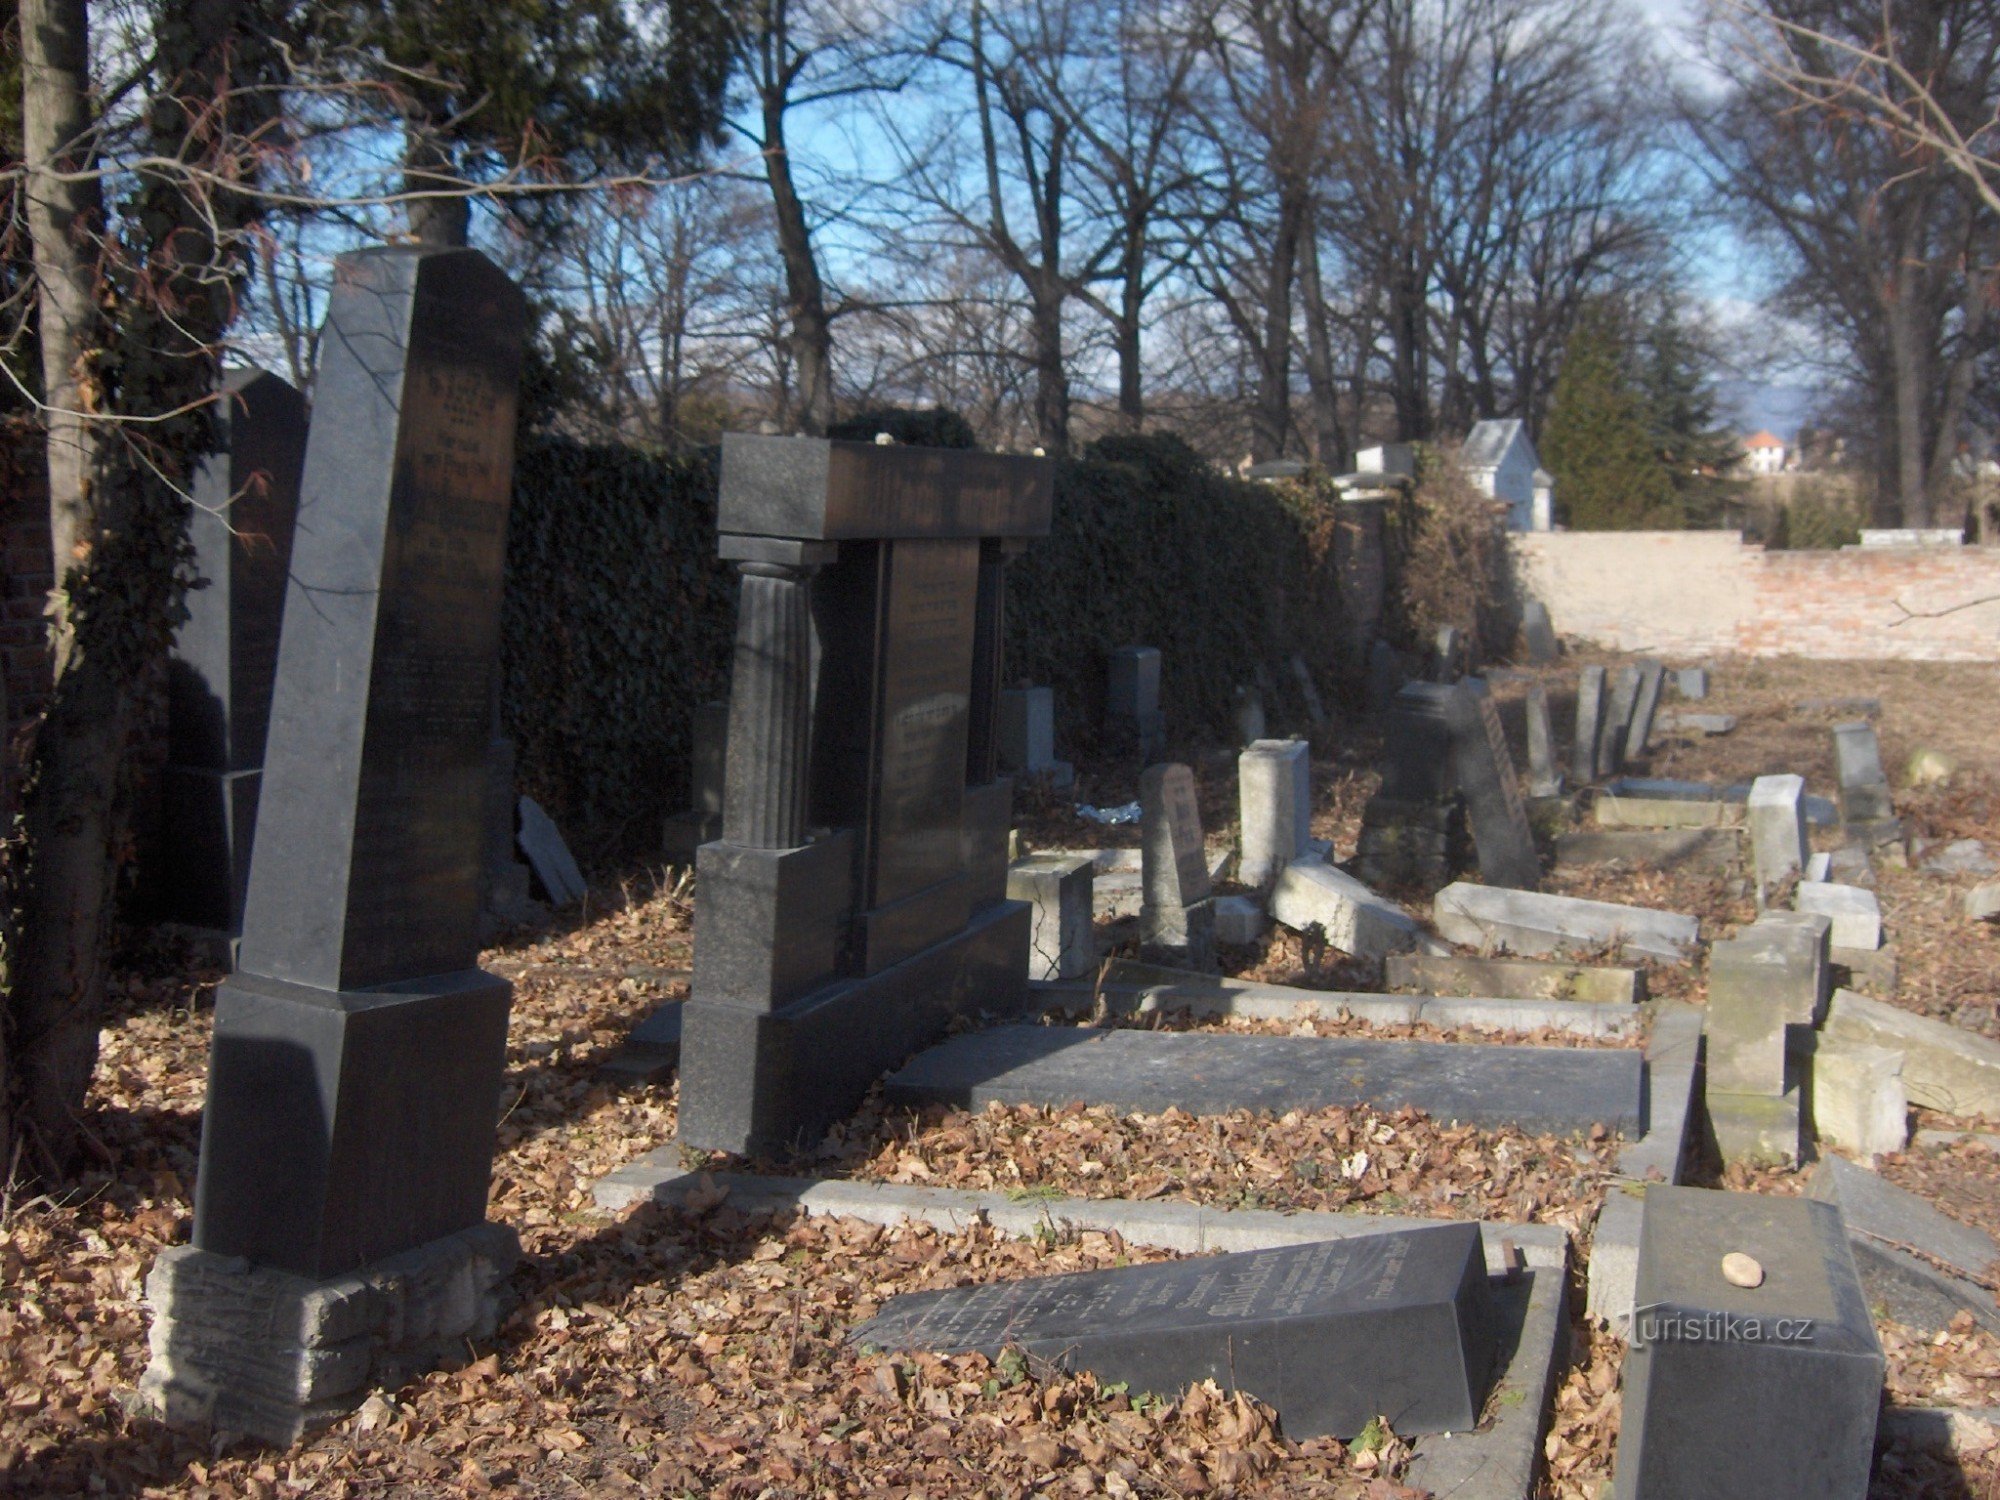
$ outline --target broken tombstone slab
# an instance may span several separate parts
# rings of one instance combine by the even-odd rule
[[[1009,1347],[1069,1370],[1090,1371],[1101,1384],[1172,1396],[1203,1380],[1253,1395],[1277,1408],[1287,1438],[1353,1437],[1386,1412],[1401,1433],[1461,1431],[1476,1425],[1496,1356],[1492,1298],[1477,1224],[1444,1224],[1368,1236],[897,1296],[848,1337],[851,1343],[892,1351],[977,1352],[996,1358]]]
[[[1734,714],[1681,713],[1659,715],[1657,726],[1664,732],[1675,732],[1712,737],[1727,735],[1735,730],[1739,721]]]
[[[1979,839],[1963,838],[1936,849],[1926,851],[1919,868],[1926,873],[1950,876],[1985,876],[2000,874],[2000,863],[1994,860]]]
[[[1975,1115],[2000,1120],[2000,1043],[1954,1024],[1922,1016],[1845,989],[1836,991],[1828,1008],[1823,1032],[1898,1050],[1905,1054],[1904,1081],[1911,1103],[1955,1115]]]
[[[1612,683],[1609,699],[1600,730],[1596,761],[1598,779],[1613,776],[1622,771],[1626,741],[1641,688],[1642,676],[1640,667],[1628,666],[1619,669]]]
[[[1206,970],[1214,967],[1214,921],[1210,877],[1192,771],[1181,763],[1150,766],[1141,776],[1143,904],[1140,913],[1142,955],[1153,961]]]
[[[1342,953],[1372,958],[1416,947],[1421,933],[1417,923],[1399,906],[1354,877],[1328,864],[1296,860],[1283,870],[1272,893],[1270,910],[1273,919],[1301,933],[1317,927],[1330,945]]]
[[[1726,869],[1741,858],[1741,837],[1735,830],[1726,828],[1655,829],[1615,828],[1562,834],[1556,840],[1556,869],[1561,870],[1606,866],[1632,870],[1689,869]]]
[[[1871,1303],[1884,1305],[1891,1319],[1933,1334],[1947,1327],[1959,1311],[1969,1311],[1989,1329],[2000,1333],[2000,1308],[1991,1289],[2000,1271],[2000,1245],[1987,1235],[1948,1216],[1925,1199],[1844,1158],[1829,1155],[1815,1168],[1807,1190],[1812,1199],[1837,1206]]]
[[[1607,783],[1604,789],[1605,794],[1616,797],[1643,799],[1653,801],[1683,801],[1702,802],[1742,800],[1740,796],[1732,798],[1713,783],[1674,778],[1621,776]]]
[[[1903,1054],[1895,1050],[1836,1036],[1819,1037],[1811,1055],[1811,1092],[1813,1129],[1820,1142],[1857,1154],[1865,1163],[1877,1155],[1903,1151],[1908,1141],[1908,1096],[1902,1080]]]
[[[962,1035],[920,1054],[885,1082],[886,1099],[900,1105],[944,1104],[978,1111],[994,1103],[1056,1108],[1078,1104],[1153,1115],[1173,1107],[1197,1115],[1343,1108],[1421,1109],[1440,1121],[1563,1133],[1603,1125],[1631,1136],[1644,1132],[1643,1057],[1630,1048],[1567,1048],[1262,1035],[1207,1031],[1169,1032],[1015,1024]]]
[[[1831,880],[1832,870],[1832,854],[1827,851],[1818,851],[1811,854],[1801,878],[1806,883],[1823,883]]]
[[[1521,634],[1529,663],[1536,665],[1546,665],[1556,660],[1560,649],[1547,605],[1539,600],[1529,600],[1523,605],[1521,628]]]
[[[1263,907],[1257,900],[1247,896],[1231,895],[1213,898],[1215,915],[1215,934],[1217,942],[1235,946],[1247,946],[1258,942],[1268,926],[1268,919]]]
[[[1578,898],[1508,890],[1459,882],[1440,891],[1434,902],[1434,926],[1447,940],[1470,947],[1493,947],[1532,957],[1610,947],[1624,954],[1678,961],[1687,958],[1698,940],[1699,922],[1693,916]]]
[[[1873,949],[1881,946],[1881,913],[1878,899],[1873,892],[1860,887],[1828,882],[1812,882],[1799,885],[1795,897],[1795,909],[1800,912],[1824,915],[1832,919],[1832,941],[1840,947]]]
[[[1677,668],[1673,675],[1676,688],[1682,698],[1690,700],[1700,700],[1708,697],[1709,685],[1709,672],[1704,667]]]
[[[587,892],[587,885],[575,860],[555,823],[531,797],[520,798],[518,843],[540,885],[553,905],[560,907],[582,899]]]
[[[1490,884],[1532,890],[1539,885],[1540,862],[1526,808],[1497,710],[1484,682],[1470,678],[1450,695],[1446,710],[1451,733],[1454,777],[1465,802],[1483,880]]]
[[[1801,928],[1752,926],[1735,939],[1716,942],[1710,948],[1706,1028],[1708,1085],[1721,1093],[1780,1096],[1787,1088],[1787,1024],[1809,1024],[1817,1005],[1820,982],[1813,935]]]
[[[1886,945],[1880,949],[1870,950],[1835,947],[1830,950],[1831,982],[1834,986],[1848,988],[1879,999],[1893,999],[1900,979],[1898,956],[1894,947]]]
[[[1989,882],[1975,887],[1967,892],[1964,902],[1965,915],[1969,920],[1992,922],[2000,919],[2000,883]]]
[[[1722,1162],[1764,1166],[1796,1165],[1804,1156],[1803,1119],[1800,1087],[1795,1083],[1779,1095],[1728,1093],[1711,1087],[1705,1091],[1704,1101],[1711,1139]]]
[[[1719,829],[1740,827],[1745,822],[1741,805],[1715,800],[1700,801],[1675,798],[1655,798],[1601,794],[1593,802],[1593,816],[1600,826],[1610,828],[1657,829]]]
[[[1632,1004],[1645,998],[1644,971],[1634,968],[1596,967],[1518,959],[1484,959],[1408,954],[1385,959],[1385,987],[1430,996],[1574,1001],[1587,1003]]]
[[[1557,760],[1546,689],[1538,680],[1528,687],[1524,705],[1526,717],[1529,770],[1529,796],[1539,799],[1561,796],[1563,788],[1563,776]]]
[[[1743,935],[1760,935],[1768,941],[1775,935],[1789,934],[1788,941],[1797,943],[1795,948],[1788,947],[1798,982],[1784,992],[1788,1021],[1804,1026],[1816,1026],[1823,1019],[1832,991],[1832,920],[1823,914],[1776,910],[1763,913]],[[1810,974],[1811,984],[1803,982]]]
[[[1640,678],[1623,751],[1624,759],[1628,762],[1644,758],[1647,753],[1662,690],[1665,669],[1659,662],[1648,660],[1639,665]]]
[[[1580,785],[1587,785],[1597,779],[1597,744],[1600,736],[1606,697],[1606,670],[1601,666],[1593,665],[1582,668],[1579,676],[1572,750],[1572,777]]]
[[[1248,745],[1238,757],[1241,856],[1237,875],[1243,885],[1262,889],[1274,883],[1285,866],[1306,853],[1311,809],[1309,746],[1304,740],[1258,740]]]
[[[1826,1205],[1766,1195],[1653,1185],[1645,1198],[1615,1483],[1617,1500],[1832,1500],[1862,1500],[1868,1492],[1885,1361],[1837,1212]],[[1728,1255],[1749,1256],[1762,1274],[1753,1288],[1731,1283],[1722,1269]]]
[[[1802,873],[1810,853],[1801,801],[1804,790],[1804,779],[1796,775],[1761,776],[1753,783],[1746,806],[1755,874],[1757,903],[1763,909],[1777,889]]]
[[[1856,721],[1833,726],[1832,738],[1842,821],[1851,833],[1872,838],[1877,832],[1897,822],[1876,733],[1869,723]]]
[[[1036,980],[1065,979],[1087,973],[1095,966],[1094,911],[1094,864],[1083,856],[1037,856],[1014,861],[1007,870],[1007,899],[1027,903],[1031,912],[1028,952],[1028,978]]]

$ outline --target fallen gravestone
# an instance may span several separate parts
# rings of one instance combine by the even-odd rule
[[[1989,882],[1976,886],[1967,892],[1963,902],[1965,914],[1968,920],[1990,922],[2000,920],[2000,883]]]
[[[1057,1108],[1079,1104],[1154,1115],[1173,1107],[1195,1115],[1366,1107],[1422,1109],[1440,1121],[1566,1132],[1598,1125],[1636,1136],[1644,1130],[1643,1058],[1629,1048],[1567,1048],[1015,1025],[962,1035],[920,1054],[886,1081],[885,1098],[898,1105],[944,1104],[978,1111],[993,1103]]]
[[[1418,925],[1402,908],[1343,871],[1315,860],[1300,860],[1285,867],[1271,894],[1271,917],[1300,933],[1318,929],[1329,945],[1340,952],[1365,958],[1405,951],[1418,943],[1421,935]]]
[[[1639,665],[1640,678],[1623,751],[1625,761],[1629,763],[1646,757],[1664,682],[1665,670],[1660,662],[1648,660]]]
[[[1150,766],[1141,777],[1144,903],[1140,913],[1140,952],[1147,961],[1200,970],[1215,968],[1214,910],[1194,780],[1190,768],[1176,763]]]
[[[1706,668],[1695,667],[1677,669],[1674,674],[1675,685],[1681,697],[1688,700],[1700,700],[1708,697],[1709,685],[1709,674]]]
[[[1307,854],[1311,808],[1309,745],[1303,740],[1257,740],[1238,756],[1241,855],[1236,876],[1243,885],[1261,889],[1273,884],[1287,864]]]
[[[1612,684],[1609,699],[1600,728],[1596,757],[1596,780],[1617,775],[1623,769],[1625,748],[1642,683],[1641,669],[1635,665],[1619,668]]]
[[[1764,1195],[1653,1185],[1646,1190],[1616,1472],[1617,1500],[1737,1500],[1863,1500],[1868,1491],[1885,1362],[1837,1212],[1826,1205]],[[1725,1274],[1724,1257],[1749,1257],[1757,1280],[1747,1287]]]
[[[1873,892],[1860,887],[1828,882],[1801,883],[1796,893],[1795,908],[1800,912],[1824,915],[1832,921],[1832,943],[1843,948],[1870,950],[1881,947],[1882,927],[1879,901]]]
[[[1606,693],[1606,671],[1602,666],[1592,665],[1581,669],[1577,694],[1572,756],[1572,777],[1580,786],[1586,786],[1598,779],[1597,745],[1601,735]]]
[[[1905,1084],[1911,1103],[1953,1115],[1975,1115],[2000,1121],[2000,1043],[1949,1022],[1926,1017],[1845,989],[1836,991],[1827,1010],[1824,1032],[1903,1052]]]
[[[1523,606],[1521,632],[1529,662],[1534,665],[1546,665],[1554,661],[1560,652],[1547,605],[1538,600],[1529,600]]]
[[[1731,940],[1713,943],[1710,950],[1706,1039],[1706,1105],[1716,1146],[1725,1162],[1796,1162],[1801,1154],[1801,1091],[1790,1064],[1790,1028],[1811,1029],[1824,995],[1827,945],[1824,929],[1793,924],[1758,922]]]
[[[1065,1369],[1092,1372],[1100,1383],[1171,1397],[1207,1379],[1275,1406],[1287,1440],[1352,1436],[1387,1412],[1399,1433],[1463,1431],[1476,1425],[1496,1360],[1494,1307],[1477,1225],[1442,1224],[1354,1238],[897,1296],[849,1336],[850,1343],[890,1351],[979,1352],[993,1359],[1009,1348]]]
[[[909,446],[729,433],[721,453],[717,550],[740,570],[723,837],[698,851],[692,991],[684,1013],[678,1139],[691,1148],[766,1155],[814,1138],[858,1104],[881,1073],[974,1010],[1005,1014],[1025,1005],[1031,911],[1006,895],[1012,782],[997,771],[1006,558],[1049,530],[1053,466],[1039,458]],[[1125,665],[1157,682],[1158,653],[1123,652]]]
[[[1218,943],[1246,947],[1261,938],[1270,921],[1261,903],[1248,896],[1230,895],[1214,897],[1216,939]]]
[[[1685,960],[1697,942],[1699,925],[1696,917],[1578,898],[1508,890],[1459,882],[1440,890],[1434,902],[1434,926],[1448,941],[1475,948],[1491,947],[1534,958],[1568,951],[1587,952],[1609,945],[1625,956]]]
[[[1742,805],[1723,801],[1698,801],[1675,798],[1655,798],[1624,794],[1611,794],[1608,789],[1594,799],[1592,811],[1595,820],[1601,827],[1644,829],[1734,829],[1746,821]]]
[[[1834,714],[1849,718],[1874,719],[1880,716],[1882,709],[1881,700],[1875,697],[1852,696],[1848,697],[1818,697],[1801,700],[1794,705],[1794,711],[1805,714]]]
[[[500,1288],[519,1252],[512,1230],[485,1222],[511,988],[478,968],[484,807],[525,308],[519,289],[478,252],[406,246],[341,255],[333,279],[285,601],[239,967],[217,992],[191,1245],[163,1250],[148,1280],[153,1356],[141,1388],[171,1423],[232,1430],[284,1445],[353,1406],[378,1376],[396,1381],[494,1331]]]
[[[1902,1079],[1903,1053],[1838,1036],[1820,1036],[1813,1050],[1810,1070],[1813,1129],[1821,1143],[1855,1153],[1865,1162],[1877,1155],[1902,1151],[1909,1142],[1908,1095]]]
[[[1927,850],[1918,868],[1927,873],[1951,876],[1988,876],[2000,874],[2000,866],[1987,851],[1982,841],[1970,837],[1953,841],[1940,849]]]
[[[1599,1003],[1632,1004],[1645,998],[1644,971],[1634,968],[1593,967],[1517,959],[1477,959],[1446,956],[1403,954],[1385,959],[1385,987],[1427,995],[1559,1000]]]
[[[519,825],[518,844],[551,904],[560,907],[582,900],[588,889],[582,873],[555,823],[533,799],[523,795],[518,804]]]
[[[1539,681],[1529,685],[1525,700],[1529,773],[1529,796],[1539,799],[1559,797],[1563,789],[1563,777],[1556,755],[1546,689]]]
[[[1838,1156],[1827,1156],[1816,1166],[1807,1189],[1811,1198],[1837,1207],[1871,1304],[1883,1307],[1890,1319],[1932,1335],[1946,1329],[1961,1311],[1969,1312],[1992,1332],[2000,1333],[2000,1311],[1993,1288],[2000,1279],[2000,1244],[1988,1235],[1946,1215],[1923,1198],[1886,1181],[1878,1174]]]
[[[1747,823],[1750,834],[1755,876],[1757,904],[1762,909],[1782,885],[1802,874],[1810,852],[1802,801],[1804,782],[1798,775],[1775,775],[1756,778],[1750,790],[1747,803]]]
[[[1540,858],[1498,713],[1485,684],[1474,677],[1454,687],[1445,706],[1452,740],[1454,778],[1465,803],[1483,880],[1492,885],[1533,891],[1540,882]]]
[[[218,449],[196,472],[188,530],[193,567],[204,586],[186,591],[186,618],[176,633],[168,668],[168,761],[160,788],[162,820],[161,865],[155,877],[165,918],[211,933],[223,946],[240,933],[307,429],[303,399],[292,386],[260,369],[227,374],[216,410]]]
[[[1891,793],[1874,727],[1863,720],[1835,725],[1832,732],[1840,814],[1848,838],[1868,846],[1884,842],[1901,835],[1901,824],[1894,811]]]
[[[1142,765],[1149,765],[1165,752],[1164,716],[1160,708],[1161,654],[1157,648],[1136,645],[1117,648],[1109,657],[1105,724],[1107,748],[1118,754],[1137,756]]]
[[[1725,714],[1682,713],[1661,716],[1658,721],[1662,729],[1699,734],[1708,737],[1722,736],[1733,732],[1739,722],[1735,715]]]
[[[1558,870],[1605,866],[1630,870],[1673,869],[1677,868],[1726,869],[1741,858],[1741,838],[1733,829],[1617,829],[1559,834],[1555,846],[1555,865]]]

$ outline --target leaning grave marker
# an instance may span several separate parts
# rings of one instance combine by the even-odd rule
[[[724,441],[719,509],[720,553],[743,573],[731,694],[723,837],[698,851],[693,988],[683,1016],[681,1140],[698,1148],[763,1154],[818,1134],[857,1105],[874,1079],[968,1011],[1012,1012],[1025,1000],[1029,908],[1005,897],[1012,783],[995,772],[1005,557],[1050,528],[1053,465],[1034,458],[851,442],[729,434]]]
[[[171,1422],[221,1427],[284,1443],[352,1406],[372,1381],[396,1381],[492,1329],[500,1283],[519,1254],[512,1230],[484,1222],[511,987],[476,966],[486,774],[525,305],[518,288],[479,253],[398,247],[343,256],[337,263],[287,592],[239,970],[218,990],[191,1246],[163,1250],[148,1280],[154,1357],[141,1386]]]

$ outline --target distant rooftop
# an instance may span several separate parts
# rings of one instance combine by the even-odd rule
[[[1496,468],[1523,427],[1521,419],[1489,419],[1477,422],[1468,434],[1460,450],[1459,461],[1463,468]]]
[[[1783,441],[1767,431],[1760,431],[1742,439],[1742,445],[1746,450],[1765,449],[1782,449],[1787,446]]]

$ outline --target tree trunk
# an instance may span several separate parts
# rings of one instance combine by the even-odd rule
[[[1046,285],[1057,280],[1052,274],[1035,291],[1031,312],[1034,338],[1035,412],[1038,443],[1050,456],[1068,452],[1070,433],[1070,394],[1064,355],[1062,320],[1063,299],[1059,286]]]
[[[1258,384],[1252,411],[1252,459],[1260,463],[1283,456],[1291,428],[1292,287],[1296,273],[1300,235],[1306,207],[1301,191],[1289,190],[1281,204],[1266,275],[1261,336],[1257,350]]]
[[[772,194],[778,246],[786,277],[788,327],[785,333],[797,382],[797,426],[803,435],[822,436],[833,422],[832,327],[825,303],[824,285],[811,242],[810,225],[795,186],[785,139],[783,86],[772,82],[762,89],[766,172]]]
[[[1315,432],[1316,457],[1323,467],[1337,471],[1347,458],[1348,444],[1340,419],[1330,328],[1321,270],[1317,226],[1309,221],[1301,236],[1299,276],[1306,322],[1306,365]]]
[[[422,245],[455,248],[469,245],[470,203],[448,141],[427,117],[412,114],[405,126],[404,192],[413,195],[406,199],[406,218],[411,236]]]
[[[1126,223],[1126,243],[1120,280],[1120,307],[1114,330],[1119,376],[1118,407],[1121,427],[1130,433],[1142,432],[1145,418],[1142,367],[1142,322],[1145,293],[1145,219]]]
[[[1913,528],[1927,527],[1931,518],[1925,459],[1924,410],[1927,387],[1926,352],[1919,326],[1921,312],[1916,302],[1915,276],[1902,266],[1895,271],[1899,294],[1888,310],[1894,387],[1896,488],[1902,526]]]

